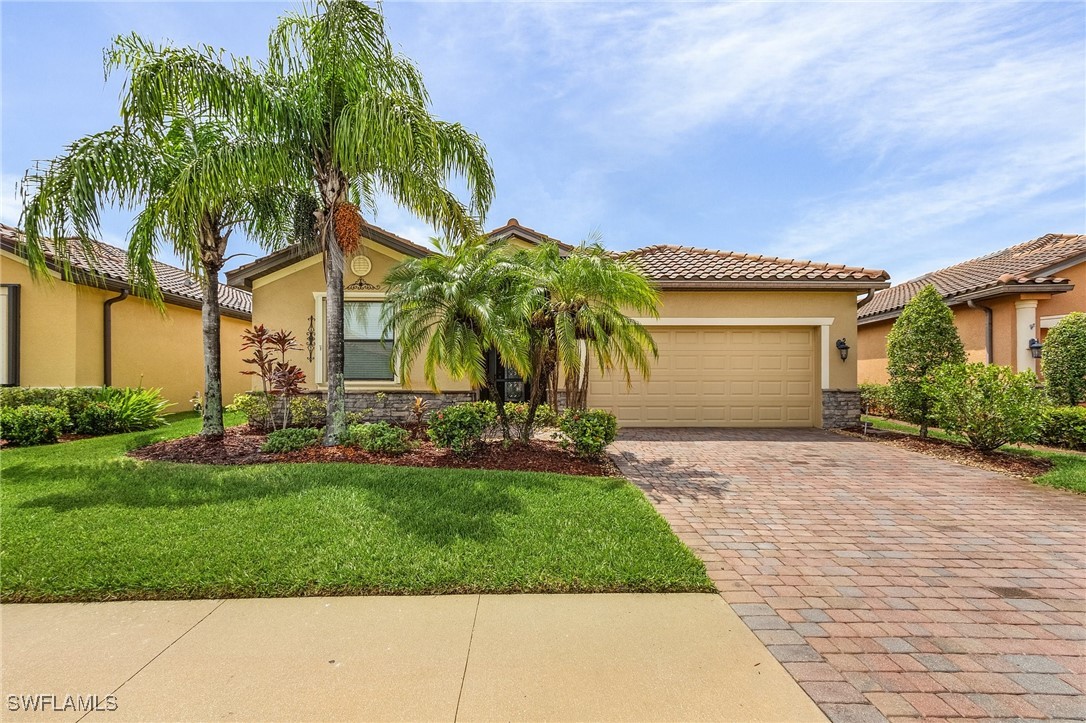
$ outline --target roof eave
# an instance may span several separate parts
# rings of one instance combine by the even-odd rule
[[[1022,293],[1065,293],[1074,289],[1074,284],[1067,282],[1057,284],[1051,283],[1027,283],[1011,282],[1001,284],[947,297],[943,297],[943,301],[949,306],[955,306],[969,302]],[[904,305],[869,316],[858,318],[858,326],[894,319],[902,313]]]
[[[864,291],[887,288],[891,283],[887,280],[809,280],[695,280],[655,279],[649,278],[660,290],[811,290],[834,291]]]

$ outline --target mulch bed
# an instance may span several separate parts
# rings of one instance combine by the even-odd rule
[[[1032,479],[1049,471],[1053,465],[1050,460],[1037,457],[1011,454],[1000,451],[982,452],[959,443],[934,438],[922,439],[917,436],[898,432],[868,428],[865,433],[863,427],[857,426],[839,431],[850,436],[862,437],[868,440],[887,444],[965,465],[998,472],[1025,479]]]
[[[244,426],[228,429],[222,440],[211,441],[194,436],[160,442],[130,451],[128,455],[141,460],[224,465],[275,463],[310,463],[329,462],[389,465],[432,468],[447,468],[542,472],[589,476],[613,476],[619,473],[609,459],[585,459],[574,456],[553,442],[534,440],[529,445],[518,444],[506,450],[500,442],[486,442],[480,451],[469,457],[459,457],[448,450],[438,448],[428,441],[419,442],[415,449],[402,455],[386,455],[372,454],[353,447],[311,447],[294,452],[274,454],[259,451],[266,435]]]

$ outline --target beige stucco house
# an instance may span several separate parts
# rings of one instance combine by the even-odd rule
[[[54,266],[51,281],[32,280],[26,261],[18,254],[22,236],[18,229],[0,223],[0,383],[6,386],[63,387],[104,385],[161,388],[165,398],[174,404],[170,412],[190,409],[193,396],[204,389],[200,287],[184,270],[157,262],[155,268],[166,308],[164,314],[143,298],[131,294],[124,250],[96,241],[96,261],[93,269],[76,244],[72,244],[72,271],[78,282],[65,282]],[[241,333],[250,325],[251,295],[245,290],[220,286],[223,389],[226,400],[251,386],[251,379],[242,375]]]
[[[855,346],[857,295],[888,287],[888,275],[883,271],[677,246],[657,245],[626,252],[661,290],[661,318],[641,320],[651,326],[660,354],[648,380],[635,380],[631,389],[618,377],[601,376],[591,381],[589,405],[614,410],[623,426],[788,427],[840,426],[859,418],[856,355],[843,358],[836,342]],[[347,262],[345,350],[349,407],[373,407],[380,391],[386,404],[403,407],[420,394],[439,404],[475,398],[475,392],[464,381],[442,377],[437,392],[426,387],[421,367],[412,371],[409,379],[396,378],[390,369],[390,345],[382,343],[379,321],[383,279],[394,263],[434,252],[374,226],[364,226],[362,249]],[[229,272],[228,283],[253,291],[253,323],[291,330],[308,345],[294,360],[304,370],[314,391],[324,389],[324,335],[325,283],[320,255],[293,246]],[[490,235],[517,245],[533,245],[548,238],[512,219]],[[511,372],[502,372],[508,399],[515,396],[524,383]]]
[[[1038,364],[1030,347],[1031,339],[1043,344],[1048,330],[1067,314],[1074,311],[1086,311],[1086,235],[1049,234],[1021,244],[927,274],[879,292],[858,310],[859,340],[859,381],[885,383],[887,379],[886,336],[907,302],[927,284],[934,284],[954,313],[956,325],[970,360],[1009,366],[1018,371],[1029,369],[1038,372]]]

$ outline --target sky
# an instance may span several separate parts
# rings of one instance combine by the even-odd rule
[[[1086,2],[761,3],[385,2],[391,40],[422,69],[438,117],[464,124],[484,140],[496,173],[496,197],[484,225],[494,229],[513,216],[527,226],[572,244],[596,232],[615,250],[665,243],[886,269],[897,282],[1049,233],[1086,233]],[[266,55],[266,36],[280,14],[299,3],[231,2],[2,2],[0,6],[2,81],[0,130],[0,221],[16,225],[21,215],[16,183],[34,162],[56,156],[69,142],[117,123],[121,77],[103,78],[102,52],[118,34],[136,31],[150,39],[188,45],[205,43],[259,60]],[[425,224],[383,200],[371,222],[422,244],[434,233]],[[124,247],[131,216],[112,211],[103,215],[102,240]],[[236,237],[229,253],[260,255],[259,247]],[[253,259],[237,255],[227,268]]]

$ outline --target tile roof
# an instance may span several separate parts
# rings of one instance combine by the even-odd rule
[[[889,279],[886,271],[807,261],[670,245],[655,245],[621,253],[621,257],[635,262],[652,279],[659,282],[749,282],[755,285],[759,282],[873,282],[878,286]]]
[[[127,268],[126,253],[123,249],[98,241],[93,241],[95,256],[93,265],[87,257],[81,244],[72,242],[68,247],[72,269],[83,277],[76,280],[89,285],[128,284],[130,279]],[[182,269],[156,261],[154,265],[157,280],[167,302],[185,300],[198,307],[202,299],[200,286],[193,276]],[[220,305],[225,310],[251,316],[251,292],[220,283],[219,290]],[[5,248],[18,253],[23,241],[23,234],[19,229],[0,223],[0,242]],[[52,261],[52,244],[48,242],[46,251],[48,259]]]
[[[515,218],[510,218],[505,225],[494,229],[487,233],[487,236],[492,238],[510,235],[516,235],[524,239],[537,244],[549,241],[556,244],[565,251],[573,250],[573,246],[554,238],[534,229],[524,226]]]
[[[1056,291],[1062,291],[1061,286],[1070,288],[1069,282],[1051,270],[1080,256],[1086,261],[1086,235],[1062,234],[1049,234],[1024,243],[932,272],[876,293],[870,302],[859,309],[859,319],[894,315],[926,285],[933,284],[946,301],[966,294],[990,292],[986,295],[1014,292],[1016,286],[1024,285],[1050,287]]]

